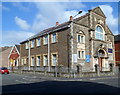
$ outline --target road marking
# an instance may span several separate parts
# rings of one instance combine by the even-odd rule
[[[97,80],[95,78],[91,78],[90,80]]]
[[[16,80],[16,82],[23,83],[28,83],[30,82],[19,81],[21,80]]]
[[[104,82],[97,82],[100,83],[106,83]]]

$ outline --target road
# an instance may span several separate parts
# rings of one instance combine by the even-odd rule
[[[26,94],[37,93],[35,94],[42,93],[51,93],[55,94],[57,93],[76,94],[80,93],[85,94],[94,93],[94,94],[98,93],[105,94],[119,94],[119,92],[118,92],[120,88],[119,87],[119,80],[117,76],[108,77],[104,77],[86,78],[81,78],[77,79],[69,78],[71,79],[66,78],[62,78],[46,77],[38,75],[26,74],[10,74],[8,75],[1,75],[2,77],[2,93],[5,94],[18,94],[16,93],[22,94]]]

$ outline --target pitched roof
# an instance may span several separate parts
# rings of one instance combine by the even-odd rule
[[[0,60],[0,66],[6,66],[7,68],[8,64],[8,56],[12,48],[13,47],[10,47],[5,50],[1,52],[0,53],[0,57],[1,55]]]
[[[19,53],[20,51],[20,45],[15,45],[18,51]]]
[[[114,42],[119,41],[120,41],[120,34],[116,35],[115,35],[114,39],[115,38],[114,40],[116,41]]]
[[[33,39],[47,34],[50,33],[63,29],[69,28],[69,26],[71,22],[72,21],[69,21],[65,22],[56,26],[46,29],[32,36],[24,41],[21,42],[20,44],[21,44],[28,41]],[[89,15],[89,13],[86,13],[86,14],[77,18],[73,19],[73,22],[80,20]],[[104,16],[105,18],[105,16],[101,9],[99,8],[101,7],[97,7],[91,10],[92,11],[96,12],[98,10],[100,12],[101,12],[102,15],[100,16]],[[89,27],[88,26],[88,28],[89,28]]]

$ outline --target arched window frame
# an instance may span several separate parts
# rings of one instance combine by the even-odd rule
[[[100,25],[96,25],[95,30],[95,38],[101,40],[105,40],[105,33],[104,28]],[[99,27],[101,28],[103,32],[102,33],[96,30],[98,26]],[[102,37],[99,36],[102,35]],[[98,37],[97,35],[98,33]]]

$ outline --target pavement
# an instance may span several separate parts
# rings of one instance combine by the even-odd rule
[[[11,74],[7,75],[1,75],[2,77],[2,81],[0,80],[2,82],[1,87],[2,85],[2,93],[6,94],[10,94],[10,93],[14,94],[21,93],[27,94],[34,93],[74,93],[72,94],[79,93],[100,93],[104,94],[105,93],[110,93],[108,94],[114,93],[114,94],[118,93],[120,89],[119,82],[119,77],[117,76],[104,76],[100,77],[80,78],[68,78],[54,77],[44,76],[37,74]]]

